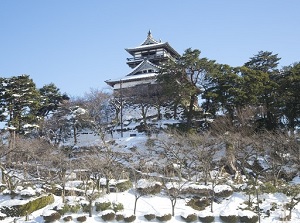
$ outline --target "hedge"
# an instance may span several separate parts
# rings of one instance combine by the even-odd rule
[[[1,209],[0,211],[10,217],[14,217],[25,216],[32,213],[33,212],[45,207],[48,205],[53,203],[54,201],[54,197],[51,193],[50,195],[44,196],[28,202],[28,203],[22,205],[18,205],[9,207],[1,207]]]

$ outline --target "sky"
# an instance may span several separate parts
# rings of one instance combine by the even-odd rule
[[[119,79],[127,75],[131,70],[126,63],[126,58],[131,56],[124,49],[139,46],[146,38],[150,29],[154,39],[169,43],[180,55],[188,48],[201,50],[201,56],[232,66],[241,66],[261,50],[270,51],[282,58],[280,62],[280,67],[289,65],[300,60],[300,0],[294,0],[285,1],[281,0],[187,0],[153,0],[149,1],[133,0],[42,0],[0,0],[0,77],[10,77],[25,74],[29,75],[40,89],[47,84],[54,83],[62,93],[66,93],[72,97],[81,97],[95,89],[107,91],[110,87],[104,81],[110,79]]]

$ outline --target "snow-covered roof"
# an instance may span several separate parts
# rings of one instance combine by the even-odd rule
[[[112,86],[117,83],[124,82],[125,82],[150,79],[156,79],[157,76],[160,69],[160,67],[152,63],[148,60],[143,60],[133,71],[124,77],[120,79],[116,80],[110,80],[104,81],[111,86]],[[143,72],[144,70],[145,72],[145,73]]]
[[[123,78],[116,80],[109,80],[105,81],[108,85],[113,86],[117,83],[124,82],[122,83],[136,81],[140,80],[153,79],[155,79],[157,77],[158,73],[143,73],[145,74],[140,74],[128,76],[126,76]]]
[[[149,30],[146,40],[140,45],[145,45],[156,44],[160,42],[158,41],[156,41],[152,36],[151,30]]]
[[[170,45],[168,42],[162,42],[164,43],[159,43],[147,45],[142,45],[132,48],[125,48],[126,51],[132,55],[134,55],[134,53],[139,51],[146,50],[161,48],[163,48],[167,49],[167,51],[172,53],[172,54],[177,56],[178,57],[180,56],[178,52],[172,47]]]
[[[149,70],[151,69],[155,73],[159,72],[160,68],[160,67],[152,63],[148,60],[143,60],[132,72],[125,76],[130,76],[139,74],[141,71],[145,70]]]
[[[178,52],[174,49],[172,48],[168,42],[163,42],[155,40],[152,36],[151,31],[149,31],[146,40],[139,46],[131,48],[125,48],[126,51],[132,55],[134,55],[135,52],[145,50],[155,49],[159,48],[163,48],[167,49],[167,51],[174,55],[176,56],[174,57],[178,57],[180,56]]]

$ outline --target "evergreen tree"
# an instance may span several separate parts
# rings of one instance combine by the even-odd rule
[[[218,111],[224,114],[227,114],[233,119],[234,114],[236,109],[240,108],[245,105],[245,94],[242,90],[241,85],[242,87],[242,79],[236,72],[236,70],[228,65],[223,65],[219,64],[213,73],[207,76],[208,79],[202,99],[206,99],[203,105],[205,112],[209,112],[215,116]]]
[[[280,59],[277,54],[273,54],[272,52],[264,51],[260,51],[253,57],[251,57],[249,61],[244,64],[244,66],[258,72],[257,76],[258,75],[268,76],[264,78],[265,82],[263,83],[264,87],[263,92],[259,97],[259,102],[264,108],[263,112],[262,117],[264,121],[265,128],[269,130],[273,130],[277,128],[279,123],[278,118],[279,120],[279,115],[278,104],[276,100],[278,97],[278,86],[279,70],[277,69]]]
[[[19,76],[14,76],[10,78],[1,78],[0,101],[1,121],[5,121],[7,126],[11,129],[15,129],[17,133],[25,133],[28,124],[32,125],[37,123],[38,118],[36,115],[39,108],[40,96],[35,84],[31,78],[27,75],[23,75]]]
[[[51,112],[52,112],[58,109],[59,104],[60,104],[65,100],[69,100],[69,97],[65,94],[61,94],[59,88],[57,88],[53,83],[49,83],[51,84],[45,85],[41,88],[39,90],[41,97],[41,106],[39,110],[37,115],[45,117],[46,116]]]
[[[296,63],[293,63],[295,64],[283,68],[282,73],[282,75],[280,79],[279,98],[281,105],[283,115],[287,122],[287,127],[293,131],[300,123],[300,96],[299,92],[300,86],[300,62]]]
[[[196,106],[198,108],[198,95],[202,92],[205,79],[206,75],[214,69],[215,62],[206,58],[199,58],[201,52],[198,50],[193,50],[190,48],[185,50],[184,54],[180,57],[176,63],[168,63],[167,66],[163,66],[162,72],[163,72],[159,80],[160,83],[163,83],[163,86],[169,86],[166,88],[170,91],[169,95],[176,95],[179,97],[175,97],[175,101],[180,101],[180,103],[185,109],[187,120],[187,130],[191,127],[193,116],[194,118]]]

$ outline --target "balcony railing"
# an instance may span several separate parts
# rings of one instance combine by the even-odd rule
[[[155,59],[168,58],[169,56],[165,54],[166,55],[152,55],[138,57],[128,58],[127,57],[127,61],[130,62],[140,61],[146,59],[151,60]]]

